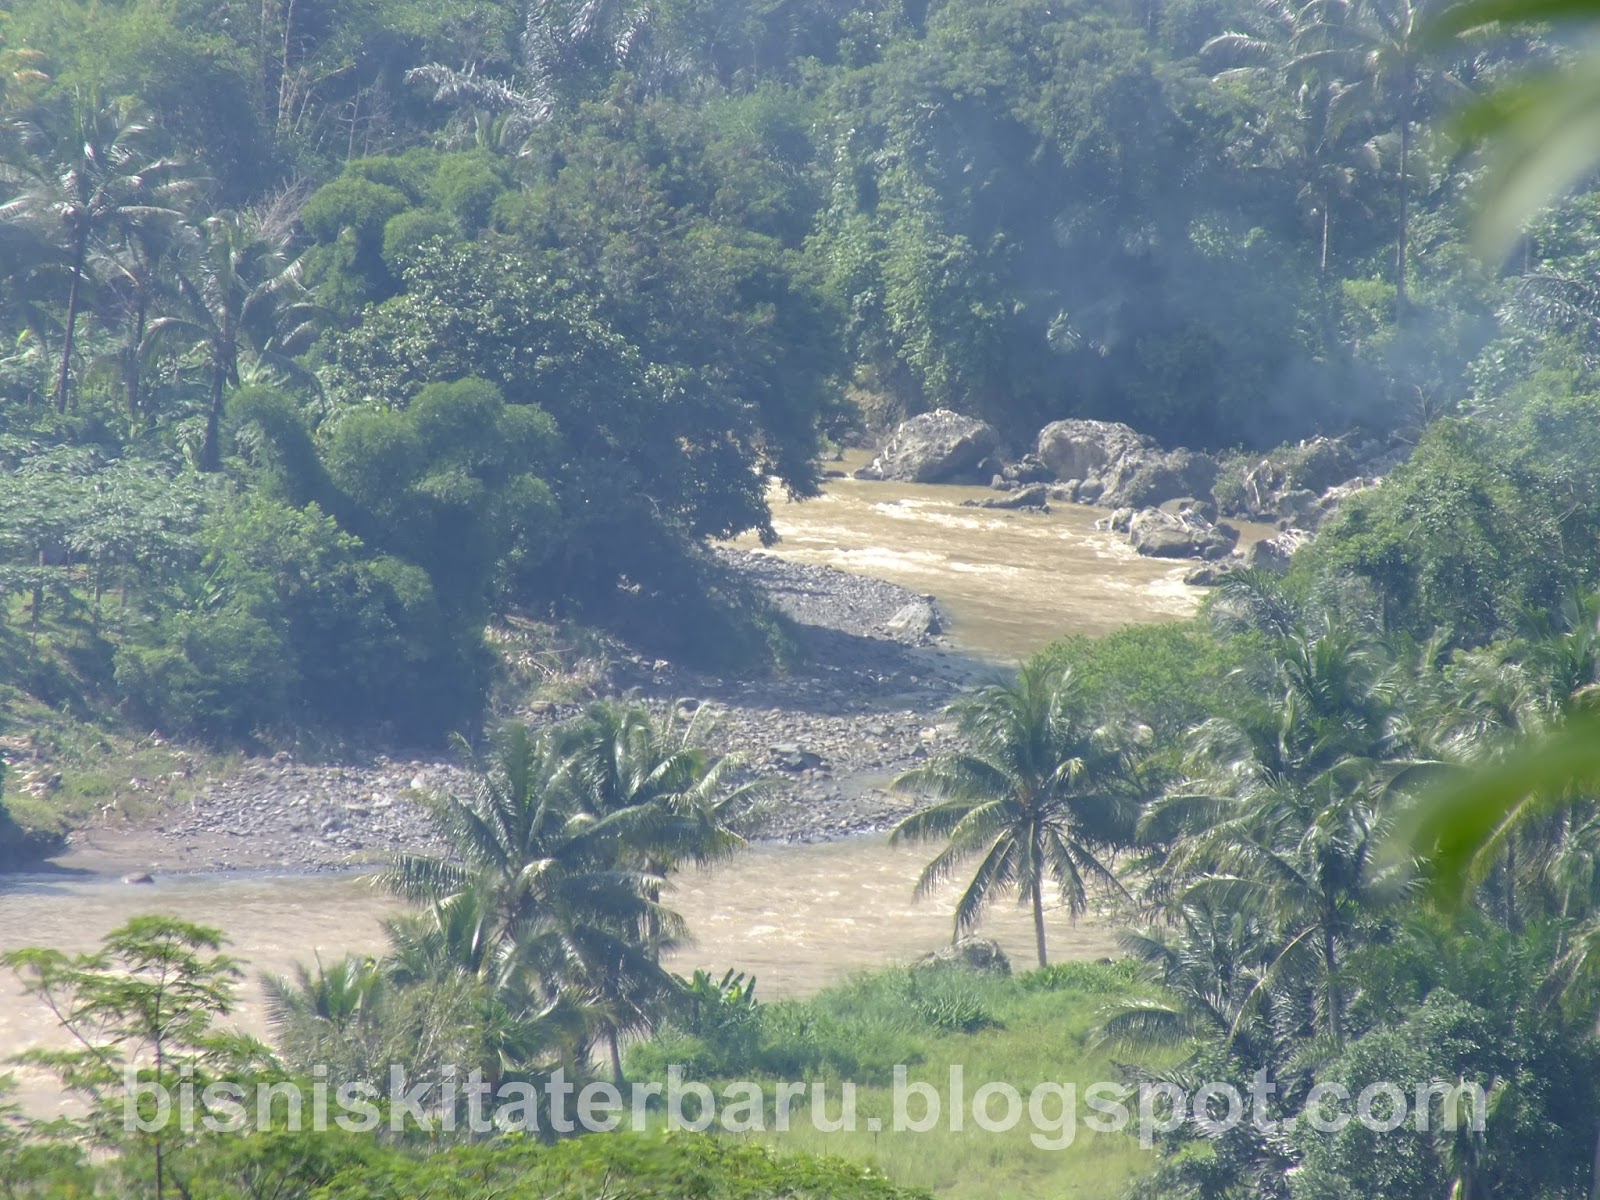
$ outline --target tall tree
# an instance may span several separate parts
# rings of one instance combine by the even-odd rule
[[[960,728],[971,749],[942,756],[897,778],[893,788],[933,799],[936,804],[903,820],[892,833],[891,842],[944,840],[948,843],[920,874],[916,893],[923,896],[947,880],[961,863],[978,856],[980,864],[958,901],[955,916],[956,935],[973,927],[999,891],[1013,889],[1032,912],[1039,965],[1048,965],[1043,893],[1048,878],[1074,918],[1087,910],[1091,883],[1119,893],[1123,890],[1103,856],[1125,839],[1132,796],[1129,759],[1123,750],[1090,724],[1075,702],[1071,673],[1037,660],[1023,667],[1013,682],[986,686],[956,706]]]
[[[61,351],[54,392],[57,411],[66,411],[76,330],[84,298],[91,251],[104,241],[128,234],[145,222],[178,218],[182,201],[192,185],[176,160],[157,156],[152,148],[155,130],[128,100],[103,105],[96,94],[79,94],[68,112],[67,125],[50,139],[59,156],[41,159],[28,154],[13,154],[0,168],[0,180],[18,188],[17,194],[0,207],[0,220],[24,220],[48,231],[62,245],[68,260],[68,285]]]
[[[680,719],[675,708],[658,719],[644,706],[605,702],[593,706],[569,743],[570,764],[586,804],[598,818],[590,838],[614,838],[642,872],[646,899],[659,904],[663,883],[685,863],[706,864],[744,847],[746,836],[760,816],[755,804],[765,786],[759,781],[737,785],[732,778],[743,761],[736,754],[713,759],[699,741],[708,708],[702,705],[692,719]],[[661,930],[655,911],[647,912],[646,946],[659,961]]]
[[[507,729],[470,797],[443,797],[436,808],[437,824],[457,858],[405,857],[383,878],[392,891],[445,912],[462,903],[476,913],[472,942],[488,960],[520,965],[541,982],[548,1000],[564,994],[581,999],[610,1055],[615,1074],[621,1076],[621,1038],[649,1026],[658,1000],[672,989],[672,979],[639,941],[638,932],[654,924],[667,938],[682,931],[682,919],[646,896],[660,881],[604,852],[607,846],[588,836],[595,818],[581,807],[570,764],[550,735],[536,736],[516,724]]]
[[[226,388],[239,386],[241,355],[248,349],[260,363],[304,380],[309,375],[290,358],[316,333],[318,312],[300,281],[301,260],[289,258],[287,236],[266,228],[250,214],[223,211],[201,220],[193,229],[185,260],[178,272],[178,288],[188,315],[163,317],[151,322],[145,338],[146,350],[175,339],[202,350],[211,378],[204,439],[199,465],[203,471],[218,471],[221,465],[220,424]]]

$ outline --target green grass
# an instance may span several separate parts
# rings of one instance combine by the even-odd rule
[[[1130,964],[1071,963],[1006,979],[957,969],[905,968],[865,975],[804,1001],[767,1004],[759,1009],[759,1044],[742,1070],[727,1063],[716,1077],[828,1080],[829,1118],[837,1116],[842,1079],[857,1082],[855,1132],[821,1132],[811,1124],[809,1095],[793,1109],[789,1131],[732,1135],[762,1142],[780,1150],[835,1156],[878,1168],[895,1182],[953,1200],[1112,1198],[1154,1162],[1130,1134],[1096,1133],[1082,1126],[1084,1089],[1091,1083],[1123,1077],[1111,1052],[1088,1044],[1102,1008],[1115,1000],[1145,993]],[[1045,1082],[1075,1085],[1078,1113],[1072,1144],[1057,1150],[1038,1147],[1025,1109],[1031,1088]],[[933,1084],[946,1108],[931,1132],[893,1131],[892,1070],[905,1063],[909,1081]],[[1023,1096],[1024,1118],[1018,1128],[1000,1134],[974,1126],[970,1098],[981,1083],[1008,1082]],[[638,1048],[629,1062],[643,1074],[655,1076],[696,1049],[696,1040],[667,1034],[659,1043]],[[956,1063],[964,1069],[967,1128],[953,1133],[948,1126],[949,1072]],[[879,1133],[865,1128],[873,1116],[882,1123]],[[1054,1100],[1044,1109],[1048,1120],[1056,1113]]]

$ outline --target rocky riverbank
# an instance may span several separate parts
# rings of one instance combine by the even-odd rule
[[[909,801],[884,790],[890,779],[951,743],[954,732],[943,712],[958,686],[991,670],[942,644],[937,601],[887,582],[757,554],[727,551],[729,565],[745,573],[795,622],[805,664],[783,676],[757,679],[712,678],[662,661],[630,660],[613,671],[617,691],[664,711],[669,706],[700,711],[707,743],[717,753],[739,752],[750,776],[772,779],[765,836],[784,841],[816,841],[887,827],[911,809]],[[141,876],[148,873],[264,869],[301,873],[340,870],[384,861],[396,853],[428,852],[435,848],[424,800],[431,792],[468,787],[471,779],[460,763],[440,758],[379,757],[336,765],[304,765],[282,755],[248,761],[238,773],[200,788],[190,799],[140,823],[113,819],[73,833],[63,866]],[[534,725],[571,716],[578,707],[543,705],[522,715]]]

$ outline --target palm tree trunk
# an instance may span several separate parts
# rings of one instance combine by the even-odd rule
[[[1336,1046],[1343,1046],[1341,1013],[1342,1001],[1338,985],[1335,938],[1331,921],[1325,920],[1323,931],[1323,953],[1326,978],[1326,994],[1328,1027]]]
[[[1519,932],[1519,925],[1516,898],[1517,872],[1516,844],[1513,839],[1507,844],[1505,872],[1504,909],[1504,922],[1507,929],[1514,933]]]
[[[1329,205],[1325,199],[1323,210],[1319,274],[1325,275],[1327,270],[1329,245],[1330,221]]]
[[[64,340],[57,381],[55,401],[57,413],[64,413],[67,407],[68,385],[71,358],[75,337],[75,326],[80,304],[81,288],[87,251],[87,238],[82,238],[75,248],[67,310],[64,326]]]
[[[203,472],[215,472],[221,470],[220,453],[220,419],[223,401],[225,366],[219,361],[213,368],[211,392],[205,435],[199,467]]]
[[[1046,938],[1042,897],[1042,864],[1036,863],[1036,869],[1030,884],[1030,897],[1034,926],[1038,964],[1041,969],[1048,966]]]
[[[608,1029],[607,1034],[609,1054],[615,1082],[619,1088],[625,1084],[625,1080],[620,1053],[619,1034],[614,1026]]]
[[[137,305],[134,324],[129,345],[125,348],[124,375],[125,394],[130,420],[137,420],[141,404],[142,370],[140,360],[140,351],[144,338],[147,321],[147,301],[141,293]]]
[[[1409,111],[1402,116],[1400,131],[1399,224],[1396,255],[1396,317],[1402,316],[1407,305],[1407,269],[1409,222],[1409,174],[1410,130]]]
[[[1590,1194],[1591,1200],[1600,1200],[1600,1125],[1597,1125],[1596,1138],[1592,1160],[1591,1175],[1591,1185]]]

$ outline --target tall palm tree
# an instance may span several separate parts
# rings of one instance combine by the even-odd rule
[[[565,742],[569,768],[595,823],[587,836],[599,840],[614,838],[641,872],[647,900],[659,904],[662,884],[685,863],[703,865],[738,851],[761,819],[759,799],[768,786],[764,780],[737,784],[733,779],[744,761],[736,753],[713,759],[700,741],[708,708],[702,705],[689,719],[680,719],[681,703],[657,719],[643,705],[607,701],[592,706]],[[662,932],[653,909],[647,916],[646,944],[658,959]]]
[[[947,880],[959,865],[975,857],[982,860],[956,905],[956,936],[974,926],[998,892],[1013,888],[1032,911],[1039,965],[1048,964],[1044,911],[1044,888],[1047,877],[1074,918],[1087,910],[1089,885],[1095,882],[1116,893],[1124,891],[1102,856],[1128,839],[1132,801],[1130,761],[1122,749],[1088,722],[1075,702],[1071,672],[1036,660],[1023,667],[1012,683],[988,685],[954,707],[970,750],[944,755],[897,778],[892,787],[935,800],[936,804],[903,820],[892,833],[891,842],[945,840],[947,844],[922,871],[915,890],[920,897]]]
[[[1275,1076],[1292,1060],[1297,1044],[1284,1034],[1303,1023],[1293,988],[1262,989],[1260,985],[1277,956],[1275,934],[1255,914],[1237,909],[1214,909],[1198,898],[1179,907],[1173,924],[1126,930],[1117,936],[1120,948],[1137,963],[1149,983],[1163,990],[1157,997],[1134,997],[1106,1008],[1093,1035],[1096,1042],[1142,1047],[1187,1047],[1195,1054],[1208,1045],[1223,1046],[1249,1070],[1266,1069]]]
[[[404,898],[432,906],[445,930],[460,944],[468,931],[474,954],[504,979],[514,969],[538,980],[547,1000],[565,994],[581,998],[621,1077],[620,1042],[626,1034],[648,1027],[661,1000],[672,992],[673,980],[656,959],[657,951],[682,933],[682,918],[648,896],[659,893],[660,879],[615,856],[616,840],[592,837],[597,818],[583,808],[572,764],[553,734],[535,735],[515,724],[502,734],[493,757],[469,797],[443,797],[435,807],[436,824],[455,857],[404,856],[380,880]],[[656,946],[642,946],[638,934],[648,927],[661,931]]]
[[[126,231],[117,242],[100,248],[93,258],[94,272],[101,282],[104,295],[103,307],[122,327],[122,339],[112,356],[112,366],[121,380],[129,421],[138,421],[144,407],[143,387],[144,349],[153,313],[160,301],[173,298],[174,281],[168,267],[181,246],[182,226],[176,217],[168,219],[153,217]]]
[[[313,383],[315,378],[291,360],[314,336],[320,314],[301,282],[301,260],[289,258],[287,238],[266,229],[250,214],[223,211],[206,218],[193,227],[184,262],[177,272],[177,286],[188,315],[163,317],[150,322],[142,353],[147,353],[174,340],[202,350],[210,374],[210,396],[199,466],[207,472],[221,467],[220,424],[226,387],[239,385],[241,356],[248,349],[259,361],[297,379]]]
[[[0,206],[0,221],[21,220],[48,232],[63,247],[67,260],[68,295],[54,396],[57,411],[66,411],[73,349],[88,276],[87,269],[91,251],[106,240],[125,235],[147,221],[176,219],[192,185],[177,160],[158,157],[150,147],[155,129],[125,100],[104,105],[93,95],[80,95],[69,111],[69,125],[49,141],[64,152],[54,161],[16,154],[0,166],[0,183],[10,183],[17,193]]]
[[[1299,185],[1298,201],[1320,224],[1319,274],[1327,271],[1332,232],[1332,211],[1335,198],[1351,194],[1358,174],[1375,166],[1370,146],[1350,137],[1349,121],[1344,120],[1346,84],[1342,80],[1322,78],[1301,70],[1302,59],[1314,50],[1312,44],[1319,21],[1319,5],[1283,0],[1265,0],[1254,7],[1254,29],[1229,31],[1209,39],[1201,48],[1202,59],[1214,67],[1218,81],[1246,81],[1266,95],[1279,95],[1285,103],[1267,108],[1249,140],[1257,164],[1288,173]]]
[[[1302,57],[1299,69],[1338,79],[1347,86],[1340,105],[1351,115],[1364,114],[1381,130],[1392,130],[1397,144],[1395,273],[1396,299],[1401,311],[1407,303],[1414,138],[1418,124],[1444,105],[1462,103],[1473,95],[1458,70],[1441,55],[1442,42],[1429,26],[1428,15],[1446,6],[1426,0],[1314,0],[1317,17],[1311,33],[1312,52]]]

